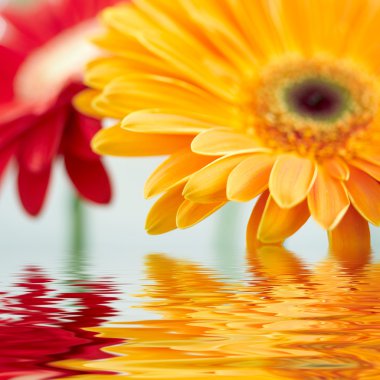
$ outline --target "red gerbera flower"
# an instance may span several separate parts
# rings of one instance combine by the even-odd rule
[[[108,175],[99,157],[91,151],[90,144],[91,138],[101,127],[99,122],[89,117],[79,114],[73,107],[71,102],[74,95],[84,87],[81,83],[83,65],[98,52],[92,47],[87,38],[98,26],[95,17],[101,9],[118,1],[116,0],[35,0],[29,7],[3,9],[2,16],[5,28],[0,44],[1,71],[0,76],[0,179],[9,162],[15,159],[18,169],[18,192],[24,208],[30,215],[37,215],[42,208],[47,191],[53,165],[58,157],[63,157],[67,173],[80,196],[96,203],[104,204],[109,202],[111,197],[111,189]]]

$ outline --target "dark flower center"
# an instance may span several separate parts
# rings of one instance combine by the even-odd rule
[[[284,152],[296,152],[302,156],[311,156],[323,158],[346,154],[368,129],[374,125],[373,121],[379,113],[380,95],[377,79],[352,62],[348,61],[318,57],[305,59],[300,57],[291,56],[275,60],[263,69],[261,73],[253,102],[255,114],[252,118],[253,125],[252,132],[265,146]]]
[[[339,115],[344,111],[347,100],[347,91],[340,86],[334,83],[320,80],[309,79],[291,86],[286,92],[286,99],[292,110],[302,116],[318,120],[333,119],[340,116]]]

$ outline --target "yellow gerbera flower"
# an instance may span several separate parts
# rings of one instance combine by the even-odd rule
[[[147,180],[145,195],[149,197],[164,193],[148,215],[147,228],[150,233],[162,233],[177,227],[186,228],[201,220],[230,200],[246,202],[261,194],[248,227],[248,237],[267,243],[281,242],[301,227],[311,215],[322,227],[341,237],[355,225],[367,236],[368,222],[380,225],[380,111],[380,45],[377,37],[380,32],[380,0],[186,0],[136,0],[129,4],[123,4],[107,9],[102,16],[108,32],[97,40],[98,45],[108,51],[110,55],[89,64],[85,83],[93,88],[77,98],[78,106],[84,111],[122,120],[119,125],[100,132],[92,143],[98,153],[124,156],[172,154]]]

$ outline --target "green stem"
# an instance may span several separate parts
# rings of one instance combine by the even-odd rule
[[[70,267],[72,274],[76,274],[78,275],[83,272],[84,263],[85,259],[86,237],[86,222],[84,206],[81,200],[77,195],[73,195],[71,201],[70,214],[70,252],[71,254]]]

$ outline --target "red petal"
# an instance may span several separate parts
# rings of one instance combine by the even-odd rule
[[[45,0],[28,2],[31,4],[21,7],[11,3],[2,10],[2,16],[8,24],[4,39],[6,45],[22,53],[26,54],[34,49],[35,49],[56,35],[60,31],[54,26],[53,19]]]
[[[41,0],[37,1],[33,1],[23,7],[15,5],[11,3],[3,10],[2,15],[11,26],[14,32],[18,34],[17,38],[21,42],[26,42],[32,46],[37,47],[41,45],[52,38],[60,32],[72,25],[82,20],[76,20],[76,22],[67,22],[67,18],[71,16],[63,13],[65,1],[56,1]]]
[[[97,159],[98,155],[92,151],[90,144],[93,137],[101,128],[101,124],[98,120],[82,115],[78,113],[74,113],[73,119],[69,125],[65,128],[65,132],[63,145],[63,149],[65,153],[79,157],[86,160],[90,160]]]
[[[22,61],[22,57],[17,54],[6,47],[0,45],[0,56],[2,64],[1,64],[0,87],[1,88],[0,95],[0,103],[8,102],[12,100],[14,94],[14,90],[13,81],[19,66]]]
[[[32,126],[24,136],[20,146],[19,159],[22,165],[30,171],[39,172],[43,170],[50,165],[58,151],[60,144],[67,112],[67,108],[63,108],[58,110],[52,110],[52,112],[42,116],[36,124]]]
[[[99,157],[94,160],[84,160],[78,157],[70,155],[65,155],[65,164],[67,172],[73,184],[81,196],[88,200],[101,204],[106,204],[110,202],[112,194],[111,193],[111,184],[107,173]]]
[[[13,144],[3,149],[0,153],[0,181],[2,180],[4,173],[10,161],[16,150],[16,144]]]
[[[29,5],[19,6],[15,6],[11,4],[3,11],[3,15],[12,25],[20,35],[19,39],[28,40],[36,45],[41,44],[63,31],[81,22],[94,17],[105,7],[116,3],[119,0],[57,0],[53,1],[47,0],[41,0],[39,1],[32,1]]]
[[[47,191],[51,172],[51,166],[40,172],[31,172],[26,168],[20,165],[18,176],[18,189],[21,202],[24,208],[30,215],[34,216],[38,215],[42,208]]]
[[[0,150],[4,149],[13,141],[19,138],[24,132],[28,130],[35,120],[35,116],[31,114],[31,109],[28,105],[24,105],[20,103],[13,102],[4,104],[0,108]]]

